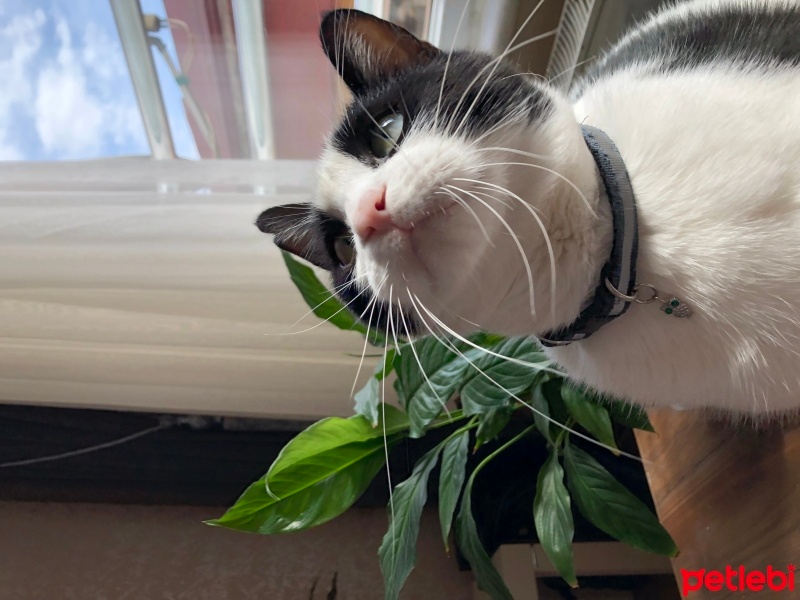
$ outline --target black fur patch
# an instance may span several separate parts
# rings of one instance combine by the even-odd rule
[[[679,19],[671,19],[656,26],[650,26],[625,39],[611,50],[608,56],[591,70],[576,89],[582,89],[585,85],[637,63],[653,62],[652,73],[657,74],[695,68],[723,61],[746,65],[755,64],[800,67],[800,7],[770,7],[766,5],[756,5],[744,8],[731,5],[711,10],[693,12]]]
[[[480,135],[507,118],[510,112],[523,109],[528,123],[545,119],[551,105],[546,92],[533,85],[503,62],[492,74],[495,65],[487,66],[493,59],[488,55],[466,52],[453,52],[447,72],[437,128],[443,133],[456,130],[464,120],[463,131],[468,138]],[[355,98],[331,139],[334,147],[368,165],[375,166],[379,163],[370,150],[369,141],[370,131],[383,116],[396,111],[404,116],[406,132],[420,117],[431,123],[436,113],[442,79],[445,74],[448,55],[443,53],[425,64],[417,65],[365,90]],[[481,90],[488,78],[488,84]]]

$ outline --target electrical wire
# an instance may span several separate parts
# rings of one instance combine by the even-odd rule
[[[180,66],[183,73],[188,73],[194,60],[195,52],[195,36],[186,22],[182,20],[174,18],[168,18],[161,21],[170,29],[174,31],[175,26],[181,29],[186,33],[188,47],[185,54],[181,57],[179,57]]]
[[[55,461],[91,453],[121,445],[162,430],[167,429],[174,425],[174,420],[162,419],[158,425],[137,432],[117,439],[83,448],[52,455],[46,456],[0,463],[0,468],[5,468],[25,466],[48,462]]]

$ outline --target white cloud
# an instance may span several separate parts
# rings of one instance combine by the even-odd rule
[[[75,46],[70,25],[64,18],[58,18],[55,25],[58,47],[56,59],[43,68],[38,74],[34,107],[35,126],[43,147],[50,156],[57,158],[72,158],[95,157],[103,154],[103,148],[110,142],[117,146],[133,147],[147,151],[139,113],[132,95],[121,95],[120,90],[129,89],[126,64],[119,47],[101,28],[90,22],[87,26],[79,48]]]
[[[44,12],[39,9],[30,13],[13,17],[4,27],[0,28],[0,48],[9,49],[8,53],[0,60],[0,81],[7,82],[0,97],[0,160],[20,160],[25,157],[23,151],[8,141],[8,127],[14,117],[13,113],[18,110],[28,112],[33,95],[33,90],[30,83],[29,70],[42,45],[42,30],[46,20]]]

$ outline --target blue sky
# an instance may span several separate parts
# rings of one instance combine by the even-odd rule
[[[0,80],[5,84],[0,96],[0,160],[58,160],[146,154],[150,153],[110,6],[108,0],[0,0]],[[178,155],[187,158],[197,158],[197,151],[184,113],[179,89],[160,57],[155,58]],[[165,16],[162,0],[141,0],[143,11]],[[169,29],[158,33],[175,57],[175,51]]]

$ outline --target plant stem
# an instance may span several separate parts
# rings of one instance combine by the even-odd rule
[[[470,487],[475,478],[482,469],[490,462],[500,454],[526,436],[535,429],[535,426],[530,426],[513,438],[501,446],[484,459],[476,468],[471,475],[468,486]]]

